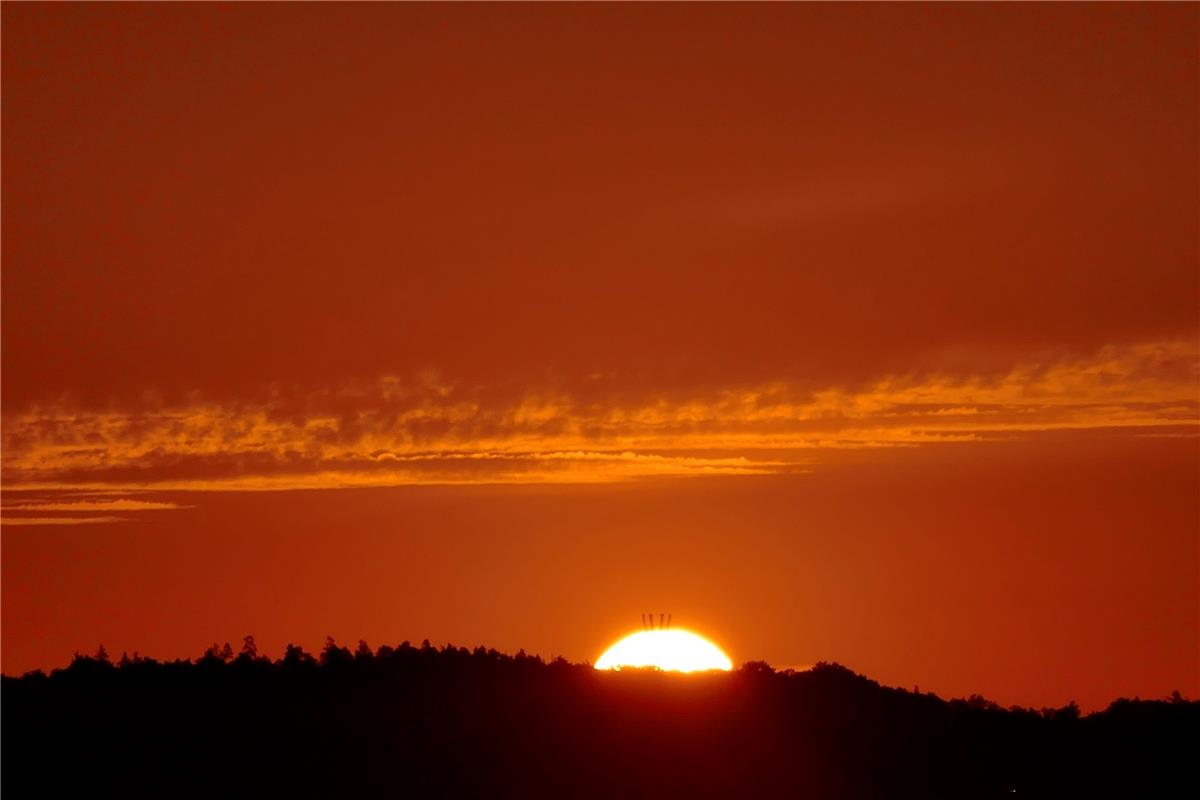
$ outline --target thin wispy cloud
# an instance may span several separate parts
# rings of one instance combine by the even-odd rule
[[[1020,363],[997,377],[939,374],[885,376],[860,387],[805,387],[785,381],[672,395],[608,398],[577,390],[533,388],[508,401],[447,384],[409,386],[395,378],[289,400],[92,411],[40,408],[6,421],[3,467],[6,483],[17,488],[270,489],[477,483],[608,482],[660,476],[760,475],[803,468],[822,450],[965,443],[1058,431],[1115,429],[1194,435],[1200,415],[1195,389],[1199,373],[1192,342],[1166,341],[1105,349],[1091,357]],[[40,511],[130,511],[178,508],[176,504],[121,498],[36,505]]]
[[[127,498],[108,500],[56,501],[44,502],[23,502],[2,506],[6,511],[37,511],[41,512],[54,511],[79,512],[173,510],[194,507],[170,502],[138,500]]]
[[[0,524],[7,526],[66,526],[113,523],[128,521],[128,518],[117,516],[95,516],[91,517],[0,517]]]

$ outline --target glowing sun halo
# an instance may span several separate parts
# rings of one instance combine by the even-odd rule
[[[629,635],[614,644],[604,652],[594,665],[596,669],[619,669],[623,667],[656,667],[665,671],[691,672],[709,670],[732,670],[732,663],[728,656],[714,644],[697,634],[682,629],[657,629],[640,631]]]

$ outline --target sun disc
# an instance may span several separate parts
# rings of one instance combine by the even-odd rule
[[[680,629],[656,629],[636,632],[625,637],[611,646],[595,663],[595,668],[604,670],[628,667],[654,667],[667,671],[691,672],[710,670],[732,670],[732,663],[728,656],[716,645],[698,634]]]

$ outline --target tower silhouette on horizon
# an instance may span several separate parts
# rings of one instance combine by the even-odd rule
[[[641,614],[643,630],[662,630],[670,628],[672,616],[670,613],[665,613],[659,612],[657,622],[654,617],[654,613],[645,613]]]

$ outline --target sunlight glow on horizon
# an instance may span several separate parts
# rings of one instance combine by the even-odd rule
[[[679,629],[660,629],[635,632],[623,638],[607,649],[595,663],[595,668],[602,670],[620,669],[624,667],[656,667],[665,671],[692,672],[710,670],[728,671],[732,669],[732,661],[718,646],[696,633]]]

